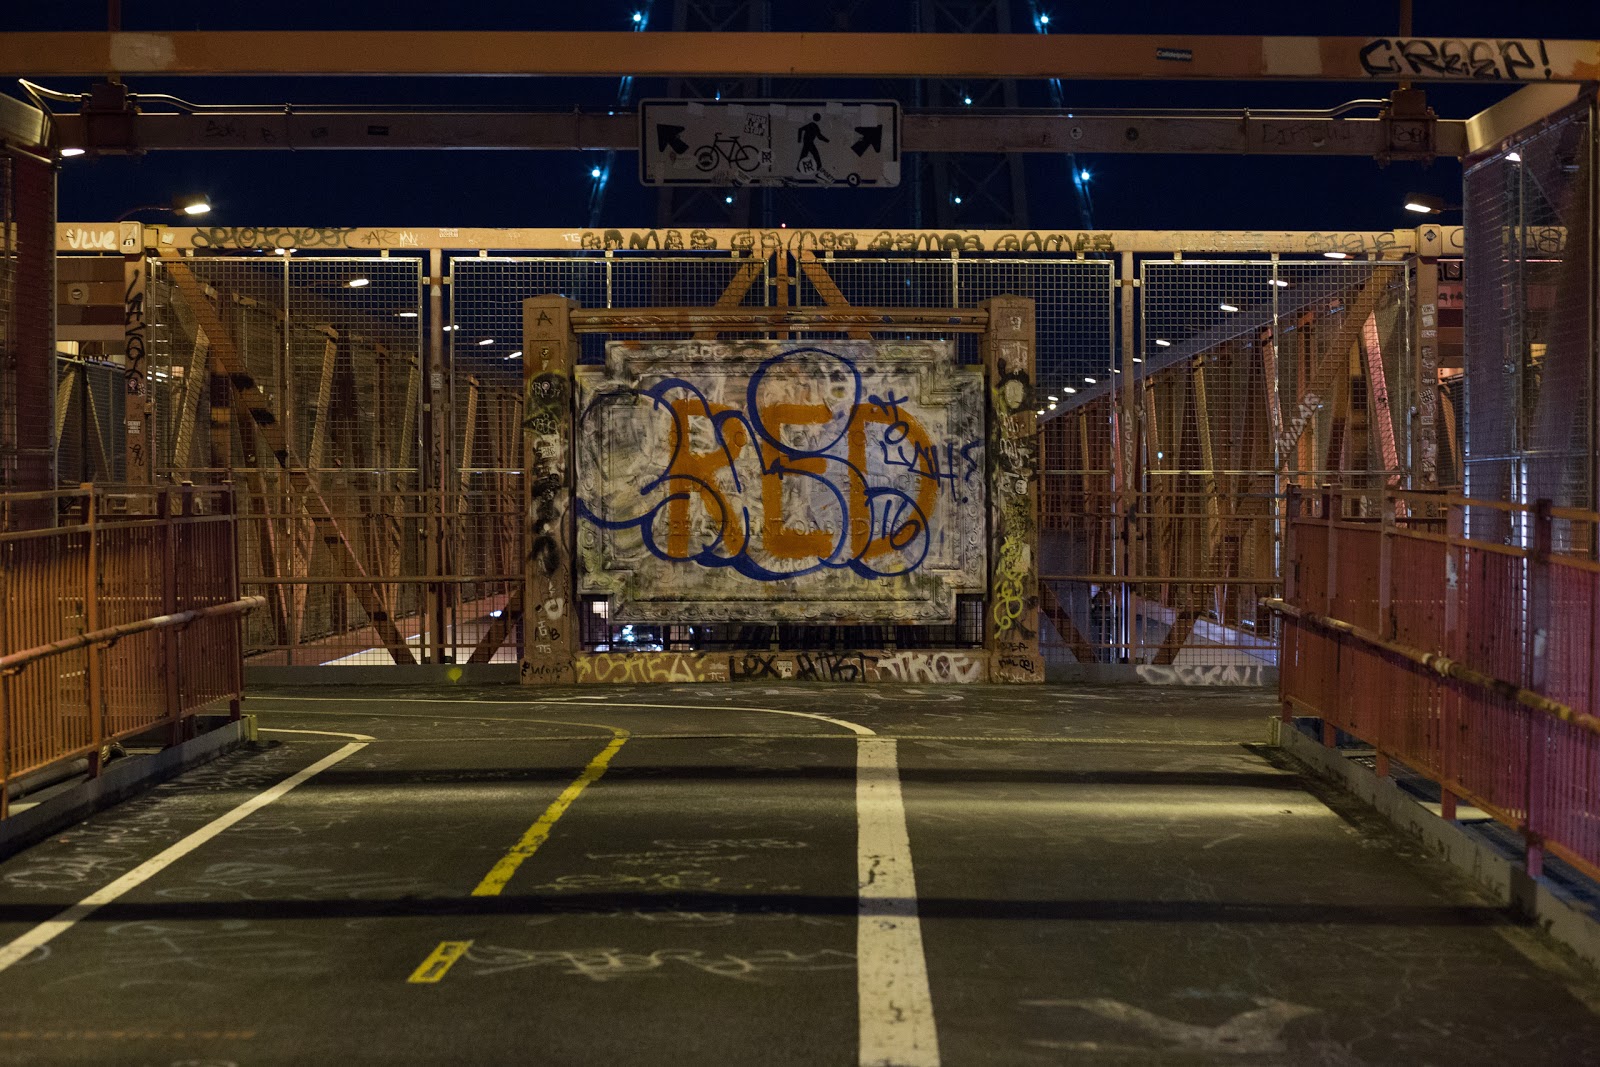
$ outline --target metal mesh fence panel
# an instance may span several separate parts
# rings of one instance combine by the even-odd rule
[[[1410,464],[1407,449],[1411,365],[1408,268],[1401,263],[1259,260],[1143,261],[1140,266],[1140,327],[1128,382],[1117,366],[1075,375],[1045,399],[1045,559],[1048,658],[1180,668],[1261,667],[1276,662],[1272,615],[1261,603],[1280,588],[1278,543],[1282,493],[1290,485],[1378,489],[1400,485]]]
[[[55,173],[51,163],[18,150],[0,149],[0,483],[9,489],[40,490],[54,488],[52,423],[56,289],[55,244]]]
[[[1595,144],[1592,105],[1583,105],[1514,139],[1502,151],[1469,165],[1465,173],[1466,219],[1466,492],[1473,498],[1528,504],[1543,498],[1565,508],[1594,506],[1595,447],[1594,312],[1596,298],[1594,251]],[[1473,537],[1526,545],[1527,525],[1510,512],[1475,507],[1467,515]]]

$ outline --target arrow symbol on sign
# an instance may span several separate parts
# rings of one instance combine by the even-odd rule
[[[657,123],[657,134],[658,152],[665,152],[669,150],[680,154],[688,151],[688,144],[682,140],[681,135],[686,127]]]
[[[883,126],[881,125],[854,127],[860,138],[852,146],[852,151],[859,157],[863,156],[868,149],[881,152]]]

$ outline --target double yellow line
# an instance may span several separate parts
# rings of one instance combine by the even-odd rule
[[[587,787],[602,776],[613,758],[630,736],[629,731],[612,727],[612,741],[589,762],[580,775],[563,790],[504,856],[497,862],[472,891],[474,897],[499,896],[521,865],[534,854],[549,837],[554,825]],[[440,981],[454,963],[466,955],[473,941],[442,941],[407,979],[410,984],[431,984]]]

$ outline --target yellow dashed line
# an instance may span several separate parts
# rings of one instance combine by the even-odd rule
[[[411,975],[407,981],[413,984],[428,984],[440,982],[453,964],[463,956],[474,942],[469,941],[445,941],[440,943]]]
[[[473,891],[473,896],[499,895],[521,864],[535,853],[548,837],[555,823],[586,787],[602,775],[612,758],[629,737],[628,732],[618,729],[612,741],[588,764],[584,770],[559,796],[521,838],[495,865]]]

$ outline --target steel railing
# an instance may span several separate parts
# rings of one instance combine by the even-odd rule
[[[20,779],[86,757],[90,775],[97,775],[109,743],[155,731],[163,744],[181,741],[194,715],[225,700],[237,718],[242,684],[240,617],[264,602],[239,594],[233,497],[229,487],[143,487],[117,490],[86,486],[76,491],[0,495],[0,818],[6,813],[11,792]]]
[[[1281,616],[1280,682],[1286,722],[1296,711],[1323,719],[1323,743],[1333,746],[1340,730],[1375,749],[1379,773],[1387,776],[1391,758],[1440,785],[1443,816],[1454,819],[1458,802],[1470,803],[1524,836],[1530,874],[1539,875],[1546,851],[1600,878],[1600,564],[1595,557],[1597,513],[1424,494],[1325,494],[1310,507],[1291,494],[1284,596],[1270,603]],[[1473,528],[1501,528],[1499,540],[1466,536],[1471,515]]]

